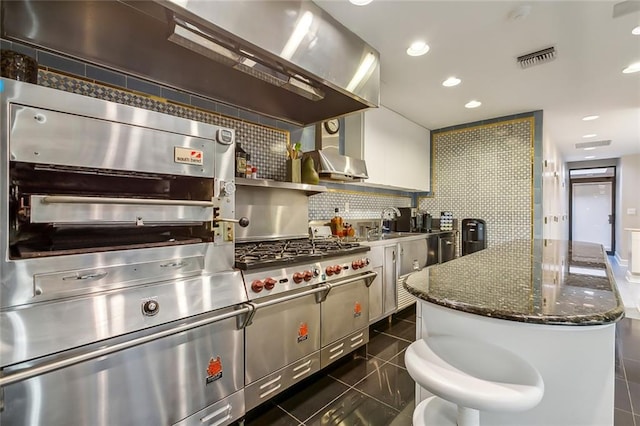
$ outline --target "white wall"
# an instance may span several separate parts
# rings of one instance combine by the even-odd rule
[[[618,178],[618,190],[619,199],[617,205],[616,236],[616,257],[625,264],[630,258],[630,236],[628,231],[624,231],[625,228],[640,228],[640,154],[624,156],[619,159]],[[631,213],[630,209],[635,209],[635,214]]]
[[[569,201],[568,197],[569,187],[569,179],[567,166],[558,150],[548,137],[545,137],[543,141],[543,164],[542,183],[543,195],[542,199],[543,231],[543,238],[548,239],[568,239],[569,233],[568,219],[569,211]]]

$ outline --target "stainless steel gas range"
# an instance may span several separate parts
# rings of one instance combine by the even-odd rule
[[[309,376],[368,342],[368,310],[369,286],[376,275],[372,270],[367,254],[369,248],[352,243],[342,243],[336,240],[316,241],[304,238],[236,244],[236,267],[242,269],[247,293],[254,310],[245,329],[245,399],[248,410],[271,398],[295,383]]]

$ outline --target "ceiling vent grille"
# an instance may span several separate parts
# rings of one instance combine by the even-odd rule
[[[529,67],[549,62],[555,59],[557,54],[555,47],[550,47],[541,50],[523,55],[518,57],[517,61],[523,69],[529,68]]]
[[[601,140],[599,141],[583,142],[575,144],[576,149],[594,148],[597,147],[607,146],[611,144],[611,140]]]

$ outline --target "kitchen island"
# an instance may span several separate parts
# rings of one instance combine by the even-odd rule
[[[544,396],[539,405],[528,411],[515,414],[482,412],[480,424],[501,425],[612,425],[614,409],[615,353],[615,323],[623,317],[624,309],[602,246],[596,244],[553,240],[516,240],[462,257],[454,261],[424,269],[408,276],[404,283],[405,289],[417,298],[417,339],[442,334],[485,341],[510,350],[531,363],[542,375],[545,386]],[[416,402],[429,395],[417,387]]]

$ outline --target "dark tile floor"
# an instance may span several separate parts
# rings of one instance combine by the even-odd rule
[[[389,426],[410,426],[414,403],[414,383],[404,366],[404,351],[415,338],[415,308],[412,306],[370,327],[370,340],[369,344],[288,390],[279,396],[248,413],[245,418],[245,426],[351,425]],[[640,426],[640,320],[623,319],[617,326],[616,355],[615,426]]]

